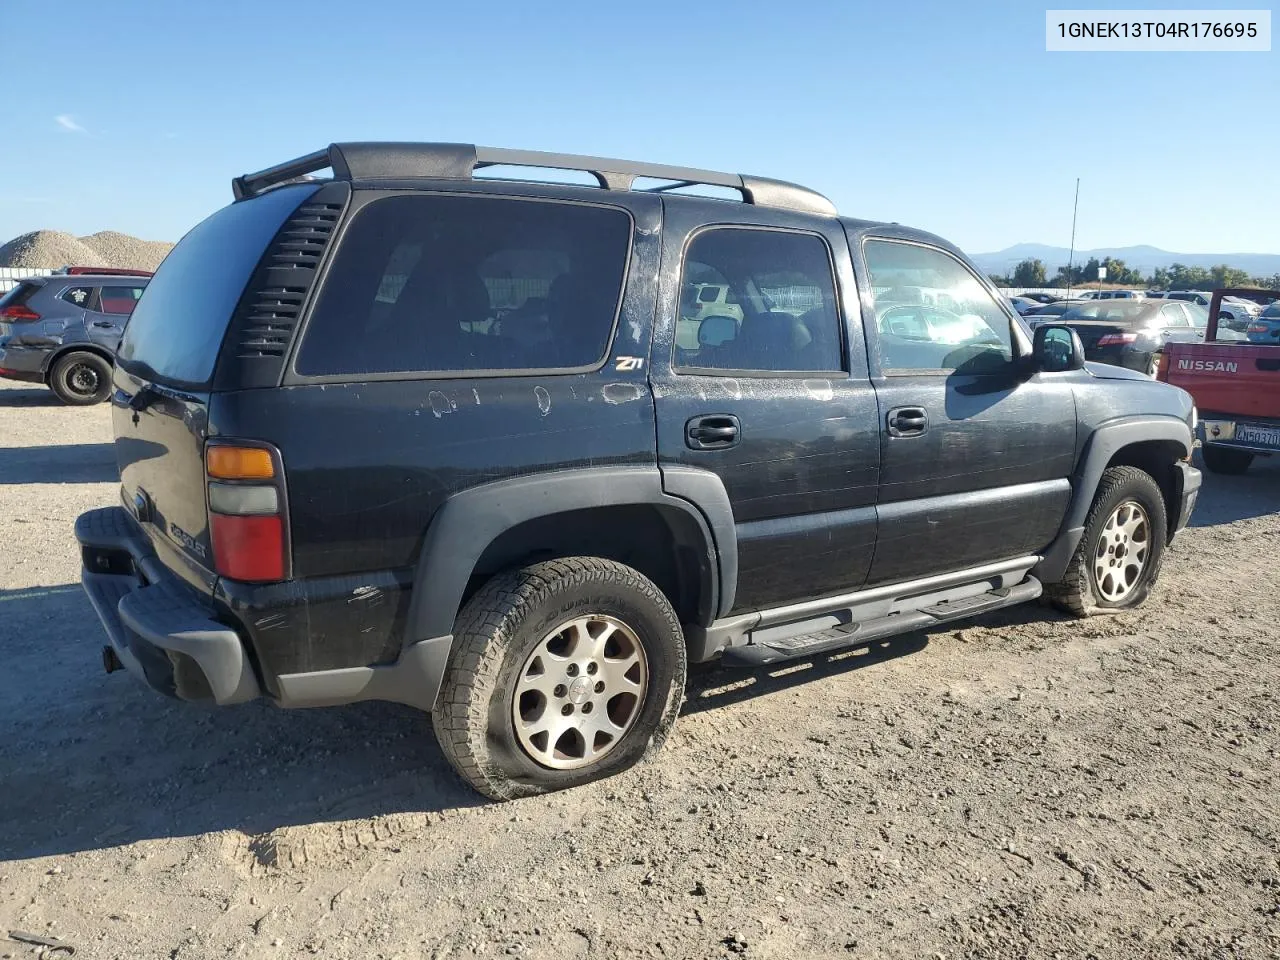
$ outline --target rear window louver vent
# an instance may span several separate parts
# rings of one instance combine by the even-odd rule
[[[241,356],[284,356],[303,303],[341,211],[341,204],[308,203],[303,205],[281,228],[266,258],[270,280],[274,281],[282,272],[296,273],[289,285],[267,286],[256,290],[242,331],[239,344]]]
[[[321,188],[284,223],[267,248],[239,304],[224,344],[216,380],[221,388],[232,389],[274,385],[278,382],[289,348],[335,228],[342,214],[349,191],[345,184],[335,191],[336,184]]]

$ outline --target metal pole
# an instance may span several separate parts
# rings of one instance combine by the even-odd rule
[[[1079,189],[1080,179],[1077,178],[1075,190],[1075,198],[1073,204],[1073,218],[1071,238],[1071,244],[1069,256],[1068,273],[1067,299],[1071,298],[1071,290],[1073,270],[1074,247],[1076,232],[1076,222],[1077,218]]]

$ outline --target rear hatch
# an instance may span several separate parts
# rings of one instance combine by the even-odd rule
[[[31,329],[30,325],[40,319],[39,314],[30,307],[29,302],[45,283],[44,279],[28,279],[20,282],[11,289],[0,296],[0,347],[14,335],[20,336]]]
[[[250,318],[264,331],[257,340],[272,340],[273,309],[263,309],[261,284],[270,274],[292,217],[318,189],[314,183],[282,187],[223,208],[190,231],[164,260],[129,319],[118,352],[113,384],[112,411],[122,500],[153,542],[162,561],[189,582],[210,593],[216,580],[206,504],[204,442],[216,430],[209,422],[209,407],[218,369],[227,365],[227,331],[233,320]],[[315,263],[305,268],[304,285],[309,285]],[[245,352],[244,343],[232,343],[232,355]],[[283,315],[298,310],[295,302],[280,308]],[[290,299],[282,289],[274,293],[275,302]],[[272,342],[272,351],[283,357],[284,348]],[[282,323],[285,345],[292,326]]]
[[[1172,343],[1168,344],[1167,381],[1190,392],[1202,415],[1227,414],[1239,419],[1280,419],[1280,346],[1232,342]]]

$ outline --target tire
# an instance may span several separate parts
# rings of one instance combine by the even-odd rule
[[[1045,585],[1045,594],[1055,606],[1076,616],[1085,617],[1137,608],[1144,603],[1158,577],[1167,536],[1167,517],[1163,495],[1152,477],[1135,466],[1111,467],[1104,472],[1087,518],[1083,537],[1061,581]],[[1134,522],[1146,528],[1139,539],[1138,528],[1126,534],[1124,528]],[[1135,522],[1131,511],[1127,516],[1125,510],[1137,505],[1142,517]]]
[[[653,755],[669,735],[683,700],[687,664],[683,632],[669,601],[649,579],[624,564],[593,557],[577,557],[539,563],[495,576],[465,605],[456,622],[454,642],[433,717],[436,737],[447,759],[463,779],[491,800],[507,800],[573,787],[616,774]],[[594,742],[588,749],[584,729]]]
[[[71,352],[60,357],[55,361],[49,376],[49,387],[64,404],[80,406],[97,404],[107,399],[111,390],[111,365],[99,355],[87,352]]]
[[[1201,456],[1206,469],[1213,473],[1227,475],[1239,475],[1245,473],[1254,459],[1254,454],[1248,452],[1215,445],[1205,444],[1201,450]]]
[[[1157,379],[1162,355],[1159,351],[1151,353],[1145,372],[1147,376],[1153,379]]]

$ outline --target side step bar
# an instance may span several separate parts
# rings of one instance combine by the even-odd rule
[[[1028,576],[1025,580],[1013,586],[996,589],[965,598],[941,602],[909,612],[893,613],[870,621],[845,624],[821,631],[734,646],[724,650],[722,655],[724,662],[755,666],[811,656],[872,642],[886,637],[931,627],[937,624],[1023,603],[1039,597],[1044,589],[1036,578]]]

